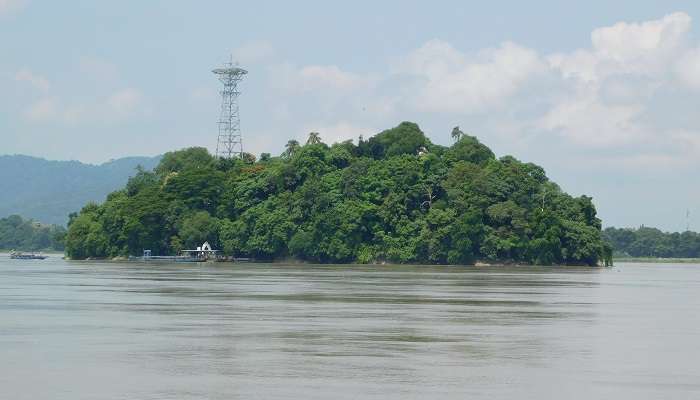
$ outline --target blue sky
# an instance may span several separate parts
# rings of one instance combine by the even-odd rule
[[[29,154],[54,159],[74,159],[94,163],[131,155],[152,155],[187,146],[215,147],[219,84],[209,71],[233,55],[250,72],[241,86],[241,121],[246,151],[279,153],[289,138],[303,139],[312,129],[328,142],[370,135],[405,120],[416,121],[435,143],[450,144],[449,131],[456,125],[478,137],[499,155],[509,154],[541,165],[568,193],[592,195],[605,225],[625,226],[652,225],[668,230],[684,230],[686,210],[691,212],[691,228],[700,229],[700,113],[700,26],[700,2],[594,1],[467,2],[360,1],[344,4],[321,1],[267,2],[121,1],[117,2],[0,0],[0,154]]]

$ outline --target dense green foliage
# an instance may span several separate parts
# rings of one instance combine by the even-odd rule
[[[154,173],[140,170],[123,189],[112,193],[102,205],[89,204],[70,222],[65,249],[71,258],[104,257],[142,254],[142,249],[151,249],[155,255],[170,253],[207,241],[229,254],[267,260],[290,258],[319,262],[373,262],[469,264],[477,260],[548,264],[596,264],[612,253],[601,239],[601,225],[590,197],[572,198],[547,178],[542,167],[507,156],[497,160],[492,151],[475,138],[459,132],[451,148],[432,144],[415,123],[406,122],[353,145],[351,141],[330,145],[322,144],[319,133],[313,132],[304,146],[293,140],[287,143],[284,153],[277,158],[266,154],[256,163],[251,155],[241,160],[217,160],[201,148],[191,148],[166,154]]]
[[[604,239],[610,243],[614,249],[617,256],[645,257],[676,258],[700,258],[700,234],[692,231],[668,233],[663,232],[658,229],[643,226],[637,229],[627,228],[618,228],[610,227],[605,229],[603,233]]]
[[[51,161],[34,157],[13,155],[11,156],[0,156],[0,177],[3,187],[0,191],[0,216],[17,214],[29,218],[51,224],[66,225],[68,213],[77,211],[89,201],[101,201],[111,192],[123,186],[138,164],[149,170],[157,165],[160,157],[132,157],[115,160],[99,165],[86,164],[76,161]]]
[[[51,250],[63,250],[66,229],[60,226],[41,224],[31,220],[25,220],[16,214],[5,218],[0,218],[0,249],[24,251]]]

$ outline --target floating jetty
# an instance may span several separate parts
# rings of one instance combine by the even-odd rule
[[[144,250],[142,257],[130,256],[129,261],[142,261],[149,262],[153,261],[156,262],[160,261],[165,262],[198,262],[219,261],[223,260],[219,250],[212,249],[209,243],[205,242],[202,246],[199,246],[195,249],[189,249],[181,250],[177,256],[153,256],[151,250]]]

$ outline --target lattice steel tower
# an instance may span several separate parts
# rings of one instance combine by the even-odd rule
[[[220,117],[218,123],[218,136],[216,152],[216,157],[227,158],[231,158],[235,156],[242,157],[243,152],[238,103],[238,97],[240,93],[237,88],[239,83],[247,73],[247,71],[230,62],[224,64],[224,68],[218,68],[211,71],[218,76],[224,86],[221,92],[222,98]]]

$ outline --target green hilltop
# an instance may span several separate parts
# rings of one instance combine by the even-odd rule
[[[73,259],[140,255],[144,248],[163,255],[194,247],[206,240],[229,255],[265,260],[293,259],[329,263],[374,263],[471,264],[477,261],[540,264],[595,265],[610,261],[612,250],[601,238],[601,224],[590,196],[573,198],[548,179],[542,167],[507,156],[497,159],[489,148],[457,128],[451,133],[456,142],[449,147],[432,144],[415,123],[404,122],[355,145],[350,141],[328,145],[322,143],[318,133],[311,133],[305,146],[291,140],[278,158],[263,153],[257,161],[248,153],[241,159],[217,159],[202,148],[190,148],[165,154],[153,172],[140,169],[122,189],[109,194],[104,204],[90,203],[71,217],[66,238],[66,254]]]

